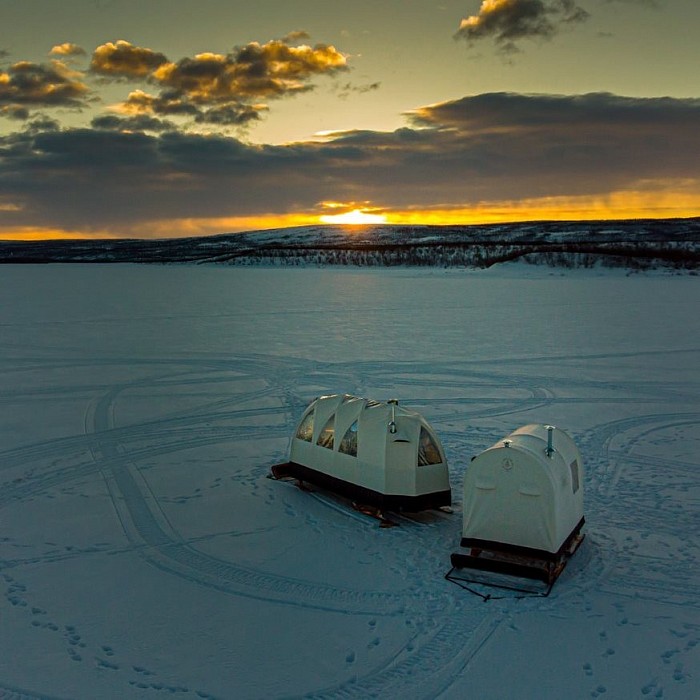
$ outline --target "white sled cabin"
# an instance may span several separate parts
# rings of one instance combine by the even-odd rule
[[[584,523],[583,506],[583,473],[581,456],[572,439],[564,432],[552,426],[528,425],[520,428],[474,458],[466,470],[464,484],[462,547],[515,552],[550,560],[565,551],[577,537]]]
[[[313,401],[303,414],[291,442],[289,462],[273,468],[273,473],[297,478],[338,493],[363,504],[394,510],[416,511],[450,505],[451,497],[447,462],[439,439],[429,424],[420,414],[398,405],[398,401],[380,402],[345,394],[322,396]]]

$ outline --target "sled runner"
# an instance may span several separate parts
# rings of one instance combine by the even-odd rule
[[[520,547],[512,547],[499,543],[481,541],[463,542],[467,552],[454,552],[451,556],[452,567],[444,578],[486,599],[493,598],[493,595],[483,595],[463,584],[478,584],[489,588],[504,589],[531,595],[548,596],[554,584],[563,571],[571,557],[583,542],[585,535],[582,531],[584,520],[583,518],[556,553]],[[461,573],[466,569],[470,570],[466,576]]]

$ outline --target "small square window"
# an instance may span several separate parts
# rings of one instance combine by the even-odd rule
[[[579,467],[578,462],[576,459],[570,463],[570,468],[572,480],[572,488],[574,494],[579,490],[580,486],[579,479]]]

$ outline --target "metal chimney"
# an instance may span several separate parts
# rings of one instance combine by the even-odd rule
[[[551,458],[556,451],[553,445],[553,432],[556,427],[549,425],[545,426],[548,434],[547,439],[547,446],[545,452],[547,457]]]

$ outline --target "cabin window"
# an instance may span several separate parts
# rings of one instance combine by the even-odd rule
[[[358,421],[356,420],[348,429],[340,443],[339,452],[353,456],[357,456],[357,445]]]
[[[303,419],[297,431],[296,437],[307,442],[311,442],[313,436],[314,418],[315,410],[311,410]]]
[[[334,423],[335,415],[332,415],[326,423],[317,440],[317,445],[333,450],[334,446]]]
[[[432,435],[423,427],[421,427],[418,452],[418,466],[424,466],[434,464],[440,464],[442,460],[439,449]]]
[[[572,480],[572,488],[574,494],[579,490],[580,485],[579,480],[579,467],[577,459],[574,459],[570,464],[570,468]]]

